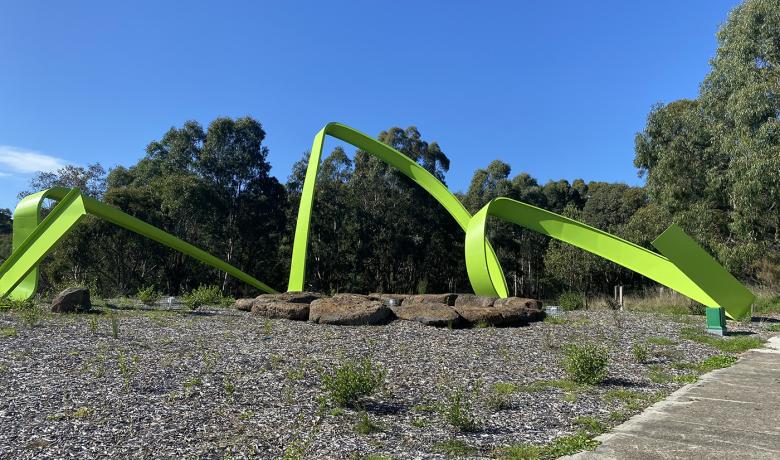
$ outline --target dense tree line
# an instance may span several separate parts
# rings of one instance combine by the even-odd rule
[[[542,184],[525,172],[513,176],[509,165],[497,159],[475,172],[467,190],[457,196],[472,213],[497,196],[506,196],[579,220],[647,247],[671,222],[678,223],[743,280],[779,288],[780,268],[780,1],[750,0],[736,8],[718,34],[719,48],[697,99],[655,105],[642,132],[637,134],[634,163],[646,180],[645,188],[616,183],[557,180]],[[56,173],[39,174],[31,183],[31,191],[58,185],[75,187],[194,244],[281,290],[286,286],[292,240],[308,154],[296,163],[285,185],[270,175],[264,129],[257,120],[218,118],[205,129],[193,120],[170,130],[147,147],[145,156],[135,165],[106,171],[99,165],[66,167]],[[307,278],[311,289],[329,292],[470,292],[463,255],[463,233],[442,207],[406,177],[362,150],[352,157],[337,147],[322,160],[313,215]],[[72,282],[92,285],[103,295],[130,294],[149,285],[174,295],[204,284],[215,284],[235,295],[252,293],[249,288],[185,256],[97,219],[88,219],[45,260],[44,285],[54,288]],[[488,233],[503,266],[511,294],[548,298],[566,290],[608,294],[616,283],[638,288],[653,285],[641,276],[568,245],[493,219]],[[416,127],[393,127],[378,134],[378,139],[401,151],[444,182],[451,162],[437,142],[426,141]],[[10,211],[0,211],[0,258],[10,251]]]

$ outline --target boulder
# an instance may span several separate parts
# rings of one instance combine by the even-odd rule
[[[527,325],[531,322],[539,321],[544,319],[545,314],[541,307],[541,303],[532,299],[521,299],[515,300],[499,299],[490,307],[466,306],[455,306],[454,309],[468,322],[472,324],[483,323],[498,327],[517,326]],[[506,300],[506,302],[499,302],[499,300]]]
[[[306,291],[293,291],[274,294],[263,294],[256,297],[255,300],[260,301],[300,303],[309,304],[313,301],[325,297],[325,295],[321,293],[310,292]]]
[[[435,303],[416,303],[406,302],[399,307],[392,308],[393,312],[399,319],[418,322],[428,326],[445,327],[457,327],[461,325],[463,320],[459,314],[452,307]]]
[[[253,314],[269,318],[278,318],[294,320],[301,320],[305,321],[309,318],[310,306],[306,303],[278,301],[260,300],[255,299],[251,309]]]
[[[508,297],[501,299],[496,299],[493,305],[497,307],[516,307],[525,308],[542,311],[542,302],[535,299],[515,297]]]
[[[412,295],[408,296],[405,300],[411,303],[430,303],[446,305],[450,306],[454,306],[456,299],[459,296],[456,294],[447,293],[445,294],[426,294]]]
[[[392,318],[392,311],[379,300],[372,300],[369,296],[353,294],[337,294],[332,297],[315,300],[310,304],[309,320],[318,323],[340,325],[372,325],[385,323]]]
[[[234,304],[234,308],[239,310],[246,311],[251,311],[253,304],[255,299],[251,298],[244,298],[240,299],[237,299]]]
[[[86,312],[91,309],[90,294],[89,290],[87,288],[79,287],[72,287],[63,291],[55,297],[52,302],[51,309],[52,312],[61,313],[73,313]]]
[[[454,306],[473,306],[488,307],[493,306],[497,298],[495,297],[480,296],[472,294],[458,294],[454,302]]]

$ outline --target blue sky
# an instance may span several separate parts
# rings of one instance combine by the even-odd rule
[[[388,127],[416,125],[426,140],[437,140],[452,162],[446,181],[455,190],[465,190],[474,170],[499,157],[511,165],[514,174],[525,171],[542,180],[563,178],[641,183],[632,164],[634,134],[642,128],[652,103],[695,96],[716,47],[715,32],[737,2],[716,0],[635,2],[631,1],[430,1],[116,2],[53,2],[0,0],[0,207],[12,207],[34,171],[69,163],[84,165],[98,161],[106,166],[131,165],[143,156],[145,146],[171,128],[193,118],[205,125],[216,116],[254,116],[265,126],[273,174],[285,182],[292,164],[310,147],[313,136],[327,121],[340,121],[373,135]]]

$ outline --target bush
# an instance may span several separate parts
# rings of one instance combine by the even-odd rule
[[[584,308],[584,297],[581,293],[571,292],[567,292],[560,295],[558,299],[558,303],[563,309],[567,311],[578,310]]]
[[[153,286],[149,286],[139,290],[136,296],[143,304],[148,305],[155,305],[163,297]]]
[[[341,406],[356,407],[363,398],[373,395],[384,381],[386,371],[379,365],[373,363],[366,358],[360,361],[348,361],[337,367],[334,372],[323,376],[323,382],[324,388],[333,402]]]
[[[471,411],[471,405],[461,390],[457,390],[450,396],[446,405],[440,407],[440,412],[447,422],[460,431],[465,432],[473,432],[479,430],[479,425]]]
[[[631,351],[637,363],[642,364],[646,362],[649,358],[649,354],[648,349],[644,346],[639,344],[635,344],[631,347]]]
[[[209,305],[226,307],[231,305],[235,300],[231,298],[223,295],[219,287],[215,286],[201,286],[182,296],[181,300],[186,306],[192,310],[195,310],[202,306]]]
[[[587,344],[583,345],[571,345],[566,348],[564,363],[564,368],[572,381],[583,384],[597,384],[603,381],[607,375],[609,359],[609,354],[607,349],[595,344]]]
[[[511,407],[511,396],[515,393],[519,391],[519,387],[516,384],[499,382],[493,385],[486,401],[487,407],[495,411],[504,410]]]

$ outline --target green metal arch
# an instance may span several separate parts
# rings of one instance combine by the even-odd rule
[[[57,188],[46,190],[24,197],[15,209],[13,224],[13,253],[0,267],[0,297],[9,296],[14,299],[30,299],[36,293],[38,282],[38,264],[75,225],[86,215],[90,214],[165,245],[218,269],[264,292],[275,293],[276,291],[260,281],[233,266],[174,236],[102,202],[82,195],[78,189]],[[41,220],[41,207],[44,199],[51,199],[59,202],[45,219]]]
[[[300,202],[296,226],[288,287],[288,291],[304,291],[305,272],[312,206],[314,199],[316,180],[320,164],[325,136],[329,135],[346,142],[374,156],[400,171],[425,190],[448,211],[458,224],[465,231],[471,216],[462,204],[443,183],[417,163],[400,152],[387,145],[343,124],[333,122],[328,124],[316,134],[310,154]],[[486,262],[492,278],[495,282],[494,287],[504,298],[508,293],[501,266],[488,242],[486,246]]]
[[[570,244],[616,263],[649,278],[709,307],[723,307],[731,318],[739,318],[749,314],[754,295],[722,267],[677,226],[673,224],[652,243],[663,254],[659,254],[603,231],[574,220],[525,203],[502,197],[492,200],[470,219],[466,233],[465,252],[468,275],[474,291],[483,295],[500,295],[488,266],[486,224],[488,216],[493,216]]]

